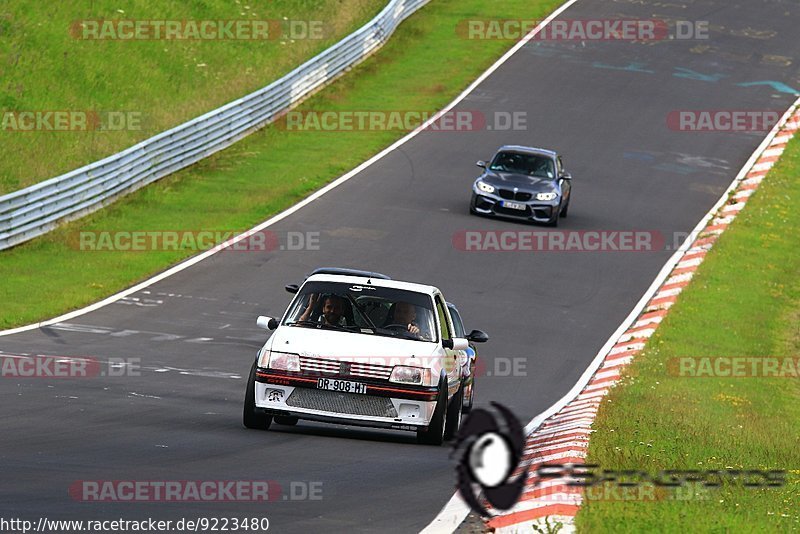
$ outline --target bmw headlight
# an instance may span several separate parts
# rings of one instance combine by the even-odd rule
[[[276,352],[264,351],[261,358],[262,367],[264,360],[268,360],[266,368],[296,372],[300,370],[300,365],[299,356],[294,354],[289,354]]]
[[[431,369],[407,366],[395,366],[392,371],[389,380],[393,382],[422,385],[430,385]]]
[[[478,189],[484,192],[489,193],[494,193],[495,189],[495,187],[482,181],[478,181],[477,184]]]
[[[536,200],[543,201],[549,201],[553,200],[557,197],[557,193],[555,192],[548,192],[544,193],[537,193],[536,196]]]

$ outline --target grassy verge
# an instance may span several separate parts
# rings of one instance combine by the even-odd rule
[[[796,247],[800,216],[800,140],[795,140],[729,230],[720,238],[692,281],[646,348],[628,370],[623,386],[614,390],[602,406],[595,425],[587,462],[609,469],[635,469],[653,473],[663,469],[773,469],[789,471],[784,488],[756,489],[733,484],[698,492],[681,501],[672,499],[622,502],[590,501],[578,512],[578,527],[585,532],[789,532],[800,528],[800,378],[781,378],[760,376],[730,378],[681,376],[673,358],[735,356],[800,358],[800,259]]]
[[[70,246],[70,237],[75,231],[246,229],[294,203],[350,169],[403,135],[400,131],[301,132],[269,127],[199,164],[163,180],[120,201],[106,209],[21,246],[0,253],[0,327],[10,327],[44,319],[87,304],[119,290],[193,254],[188,250],[173,252],[82,252]],[[382,51],[303,105],[304,110],[436,110],[445,105],[513,44],[509,41],[465,40],[456,35],[457,22],[471,18],[541,18],[560,4],[560,0],[507,0],[493,4],[480,0],[436,0],[405,22]],[[297,161],[302,161],[302,175],[298,175]]]
[[[386,0],[273,0],[266,2],[207,0],[200,2],[165,2],[158,0],[94,0],[90,2],[44,2],[37,0],[17,0],[0,6],[0,111],[4,119],[0,134],[3,156],[0,160],[0,195],[98,160],[266,85],[367,22],[386,5]],[[269,26],[264,40],[227,39],[157,40],[84,39],[74,22],[87,20],[170,21],[283,21],[284,17],[294,21],[313,21],[314,39],[306,38],[300,22]],[[19,131],[4,112],[67,111],[127,112],[124,123],[118,118],[112,131]],[[241,24],[238,37],[247,37],[248,25]]]

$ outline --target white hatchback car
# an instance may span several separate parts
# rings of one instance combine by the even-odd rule
[[[455,435],[460,425],[465,380],[469,375],[469,362],[466,357],[467,339],[456,337],[452,319],[442,293],[435,287],[392,280],[380,274],[340,269],[318,269],[300,286],[286,286],[296,295],[281,320],[262,316],[257,321],[259,326],[275,331],[258,353],[249,376],[244,403],[243,422],[247,428],[268,429],[272,422],[291,425],[302,419],[342,424],[417,431],[418,442],[437,445]]]

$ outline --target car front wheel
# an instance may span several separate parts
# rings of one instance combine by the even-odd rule
[[[464,413],[468,413],[472,409],[474,400],[475,379],[473,377],[469,390],[469,394],[465,400],[464,404],[462,409]]]
[[[243,423],[246,428],[254,429],[267,430],[272,422],[272,417],[258,410],[255,405],[255,384],[256,362],[254,362],[250,372],[246,389],[243,412]]]
[[[435,410],[427,429],[417,431],[417,443],[438,446],[444,443],[447,411],[447,392],[445,384],[440,384],[439,393]]]
[[[462,384],[458,391],[451,401],[447,411],[445,430],[444,435],[445,439],[452,439],[458,432],[460,428],[463,409],[464,395],[464,388]]]

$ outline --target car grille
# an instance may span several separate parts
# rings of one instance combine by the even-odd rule
[[[307,373],[328,374],[337,374],[343,376],[347,376],[388,380],[391,374],[393,366],[377,365],[370,363],[350,362],[328,359],[300,356],[300,366],[302,371]]]
[[[300,356],[300,367],[302,371],[314,373],[339,373],[340,369],[339,361]]]
[[[334,413],[367,416],[397,418],[397,413],[390,399],[365,395],[304,388],[295,388],[285,403],[292,407],[310,409]]]
[[[523,202],[528,201],[532,198],[532,194],[528,192],[515,192],[511,190],[505,189],[499,189],[499,196],[504,199],[509,200],[514,200]]]

